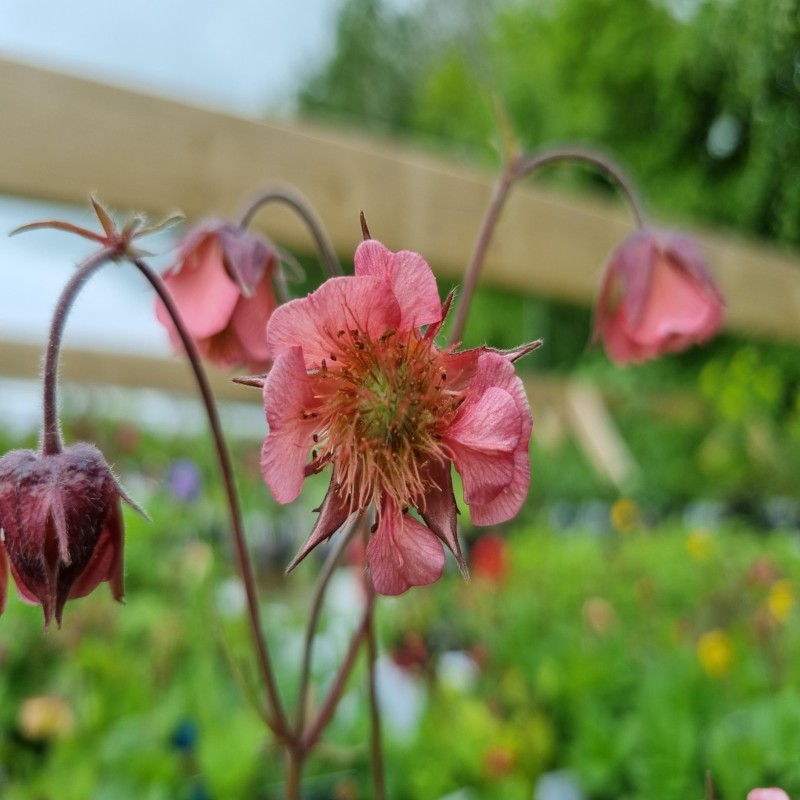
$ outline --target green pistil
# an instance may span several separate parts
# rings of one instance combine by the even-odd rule
[[[379,447],[386,446],[393,452],[397,452],[405,446],[412,445],[421,432],[420,427],[420,400],[409,381],[409,370],[407,364],[401,364],[393,375],[388,375],[382,370],[376,370],[364,382],[361,388],[362,402],[359,408],[360,431],[364,438]]]

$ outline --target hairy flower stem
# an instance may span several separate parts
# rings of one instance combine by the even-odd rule
[[[514,184],[542,168],[560,162],[575,161],[585,164],[600,172],[621,191],[631,208],[638,228],[645,227],[646,217],[642,204],[633,184],[619,165],[603,154],[584,148],[572,148],[564,147],[543,150],[529,155],[519,152],[506,160],[481,228],[463,281],[460,299],[450,338],[451,343],[459,342],[462,338],[470,305],[492,236],[506,201]]]
[[[252,200],[240,218],[239,227],[244,230],[250,225],[255,214],[264,206],[271,202],[283,203],[293,209],[302,219],[310,230],[327,272],[330,277],[342,275],[342,270],[329,238],[321,221],[304,198],[290,189],[278,187],[272,187],[263,191]]]
[[[261,623],[256,584],[244,534],[242,519],[231,459],[222,430],[215,400],[195,343],[188,332],[173,300],[160,275],[141,259],[136,258],[131,261],[147,279],[163,303],[173,322],[180,337],[197,383],[210,425],[225,488],[229,510],[232,535],[240,573],[245,587],[249,622],[265,687],[269,709],[268,724],[277,737],[292,746],[294,738],[287,721],[279,695],[270,657]]]
[[[63,289],[54,312],[47,344],[43,372],[43,428],[41,438],[41,447],[43,455],[57,455],[63,451],[59,420],[57,394],[60,350],[66,321],[73,303],[81,289],[95,272],[116,255],[116,248],[106,247],[93,254],[81,264]]]

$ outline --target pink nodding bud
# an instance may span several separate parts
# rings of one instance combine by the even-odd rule
[[[164,281],[190,334],[195,341],[202,356],[215,365],[224,368],[245,365],[255,372],[265,372],[271,361],[266,342],[266,325],[277,304],[272,281],[279,260],[275,248],[265,239],[228,224],[209,221],[189,233],[182,241],[176,263],[164,273]],[[180,349],[181,343],[172,321],[162,301],[156,303],[156,317],[167,329],[174,347]]]
[[[601,339],[611,360],[619,364],[644,361],[664,354],[677,352],[710,339],[722,325],[723,301],[703,257],[690,239],[678,233],[661,233],[644,228],[627,238],[613,253],[606,267],[596,309],[594,331],[594,340]]]

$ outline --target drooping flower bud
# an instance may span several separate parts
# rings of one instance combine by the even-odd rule
[[[201,354],[212,363],[223,368],[245,365],[254,371],[264,371],[270,363],[266,342],[266,325],[277,304],[272,283],[273,275],[278,262],[277,252],[268,241],[232,225],[216,222],[209,222],[193,230],[182,242],[176,263],[164,273],[164,280],[183,319]],[[156,317],[167,328],[174,348],[181,349],[180,339],[162,300],[156,302]]]
[[[91,444],[79,443],[51,456],[28,450],[11,451],[0,459],[0,528],[3,532],[0,547],[0,612],[4,605],[7,585],[6,560],[21,597],[43,607],[46,628],[54,617],[60,626],[64,606],[67,600],[87,595],[101,582],[108,581],[114,598],[123,600],[123,551],[124,529],[120,501],[124,500],[141,511],[124,493],[99,450]]]
[[[593,338],[602,340],[609,358],[619,364],[644,361],[664,354],[682,351],[691,345],[705,342],[717,332],[722,322],[723,302],[705,261],[693,242],[683,235],[643,229],[628,237],[613,253],[607,264],[597,304]]]

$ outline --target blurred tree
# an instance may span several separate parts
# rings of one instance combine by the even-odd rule
[[[800,6],[793,0],[626,0],[499,0],[493,3],[457,0],[424,0],[401,12],[382,0],[347,0],[340,16],[335,54],[299,93],[301,112],[347,120],[376,129],[411,135],[472,158],[496,160],[490,146],[494,128],[489,98],[495,95],[506,108],[523,142],[530,148],[551,141],[586,141],[613,151],[646,187],[657,212],[734,226],[752,233],[795,244],[800,243],[800,183],[796,158],[800,150]]]

